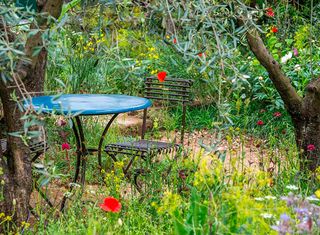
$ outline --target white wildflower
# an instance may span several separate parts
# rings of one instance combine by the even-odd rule
[[[263,214],[259,214],[264,218],[269,219],[274,217],[273,214],[267,213],[261,213]]]
[[[264,201],[264,198],[260,197],[253,198],[257,201]]]
[[[287,189],[295,191],[299,189],[297,186],[293,185],[287,185],[286,187]]]
[[[294,53],[290,52],[289,53],[282,57],[281,59],[281,63],[285,64],[286,62],[292,58],[293,54]]]
[[[73,182],[69,184],[70,187],[81,188],[81,185],[80,184],[74,183]]]
[[[123,222],[120,217],[118,220],[118,225],[121,226],[123,225]]]
[[[65,192],[64,195],[63,193],[64,197],[69,198],[73,195],[72,193],[68,191],[69,192]]]
[[[301,70],[301,66],[298,64],[296,64],[294,68],[295,71],[300,71]]]
[[[269,196],[265,196],[265,199],[270,200],[275,200],[276,198],[277,197],[273,196],[267,195]]]

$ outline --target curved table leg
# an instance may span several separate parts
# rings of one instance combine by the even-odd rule
[[[77,147],[77,159],[75,173],[73,181],[75,184],[78,180],[79,174],[81,170],[81,175],[80,182],[83,187],[84,187],[85,182],[86,166],[86,157],[89,153],[88,149],[86,147],[85,142],[85,138],[82,125],[81,120],[79,116],[77,116],[72,119],[73,126],[72,127],[76,141]],[[101,158],[102,146],[103,142],[108,131],[112,123],[118,115],[119,114],[114,114],[110,120],[108,122],[102,134],[99,143],[98,150],[98,156],[99,166],[101,170],[102,168]],[[60,210],[62,211],[64,209],[67,198],[65,195],[62,201]],[[70,186],[70,190],[68,191],[72,191],[73,186]]]
[[[104,141],[106,135],[112,123],[118,115],[119,114],[114,114],[108,122],[102,134],[99,142],[98,151],[98,161],[100,169],[101,171],[102,167],[102,162],[101,155],[102,149],[102,145]]]
[[[73,118],[72,121],[72,127],[76,141],[77,149],[76,151],[77,155],[77,159],[75,173],[73,182],[75,183],[77,182],[80,170],[81,156],[82,155],[81,150],[81,142],[78,131],[75,120]]]
[[[83,130],[80,118],[81,117],[77,116],[76,115],[75,120],[77,124],[79,133],[80,141],[80,150],[82,158],[81,169],[81,178],[80,183],[81,183],[83,187],[85,183],[86,163],[86,157],[88,154],[88,152],[85,145],[85,139]]]
[[[80,118],[77,115],[72,121],[72,127],[74,134],[76,142],[77,147],[76,154],[77,152],[77,157],[75,173],[73,180],[73,183],[77,183],[80,171],[80,168],[82,168],[81,177],[81,181],[82,185],[84,185],[85,177],[85,172],[86,162],[84,158],[87,154],[86,148],[85,145],[85,141],[84,137],[83,130]],[[64,209],[67,198],[67,196],[64,196],[61,203],[60,212]],[[71,184],[69,191],[71,192],[73,188]]]

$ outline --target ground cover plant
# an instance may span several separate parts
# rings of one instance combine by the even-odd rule
[[[320,234],[320,203],[319,126],[318,122],[320,61],[319,29],[320,5],[316,0],[296,1],[169,1],[49,1],[4,1],[0,3],[0,30],[1,75],[0,86],[0,140],[5,139],[8,145],[0,144],[0,234],[241,234]],[[77,144],[73,134],[72,115],[43,115],[35,110],[23,108],[22,101],[36,95],[47,94],[121,94],[143,96],[145,77],[155,76],[162,85],[171,77],[193,80],[192,101],[186,113],[186,132],[183,150],[161,155],[145,161],[134,161],[133,167],[145,170],[138,179],[143,191],[137,191],[133,177],[128,178],[123,169],[130,159],[124,154],[115,164],[108,155],[103,154],[103,169],[98,168],[97,154],[88,155],[86,184],[70,183],[76,166]],[[180,139],[182,108],[167,102],[164,109],[155,101],[148,114],[146,139],[176,142]],[[102,144],[138,140],[141,129],[142,111],[119,117]],[[83,118],[87,146],[97,146],[108,116]],[[45,140],[49,147],[36,162],[31,162],[32,153],[29,141],[35,138]],[[53,207],[49,207],[37,187],[52,199]],[[68,198],[64,210],[59,210],[64,197]]]

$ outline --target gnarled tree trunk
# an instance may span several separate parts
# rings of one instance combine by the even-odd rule
[[[28,147],[23,143],[23,139],[7,135],[8,146],[5,155],[0,151],[0,166],[3,170],[4,174],[1,176],[4,181],[4,191],[5,201],[1,211],[4,211],[6,215],[13,215],[14,220],[18,225],[23,221],[27,221],[29,214],[29,203],[32,190],[32,177],[30,151]],[[15,72],[12,77],[17,79],[23,83],[25,88],[25,92],[43,92],[45,71],[47,58],[47,52],[45,48],[37,55],[33,56],[34,47],[42,46],[42,32],[48,27],[48,23],[47,17],[42,16],[38,20],[38,26],[41,30],[34,35],[28,38],[25,47],[25,54],[30,60],[30,64],[23,61],[17,61]],[[13,92],[22,101],[23,95],[17,85],[13,80],[6,83],[0,78],[0,96],[3,106],[5,125],[8,133],[23,131],[23,121],[21,118],[24,114],[23,110],[19,109],[17,103],[10,97]],[[42,1],[37,1],[39,12],[48,14],[55,18],[59,17],[62,8],[63,0],[46,0]],[[0,23],[0,30],[5,30],[10,33],[10,38],[14,41],[15,34],[8,28],[4,29],[4,24]],[[0,136],[2,133],[3,129],[0,129]]]

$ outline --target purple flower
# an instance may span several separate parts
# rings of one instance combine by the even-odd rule
[[[293,48],[293,52],[294,56],[298,57],[297,56],[299,55],[299,53],[297,48]]]
[[[291,191],[288,195],[289,196],[285,196],[281,197],[281,199],[287,202],[287,206],[289,207],[295,204],[297,200],[297,199]]]
[[[291,221],[290,220],[290,216],[289,216],[285,213],[284,213],[280,215],[280,220],[284,221],[285,222]]]
[[[304,215],[309,213],[308,209],[306,208],[294,208],[294,211],[298,214]]]
[[[299,220],[302,220],[306,217],[304,216],[308,216],[309,212],[307,208],[294,208],[295,213],[296,213]]]
[[[296,234],[319,234],[320,222],[320,206],[312,203],[312,201],[305,199],[300,195],[296,195],[291,192],[286,196],[280,198],[286,201],[288,206],[294,213],[292,218],[287,214],[281,214],[280,218],[275,225],[271,226],[272,229],[276,231],[279,235]]]

